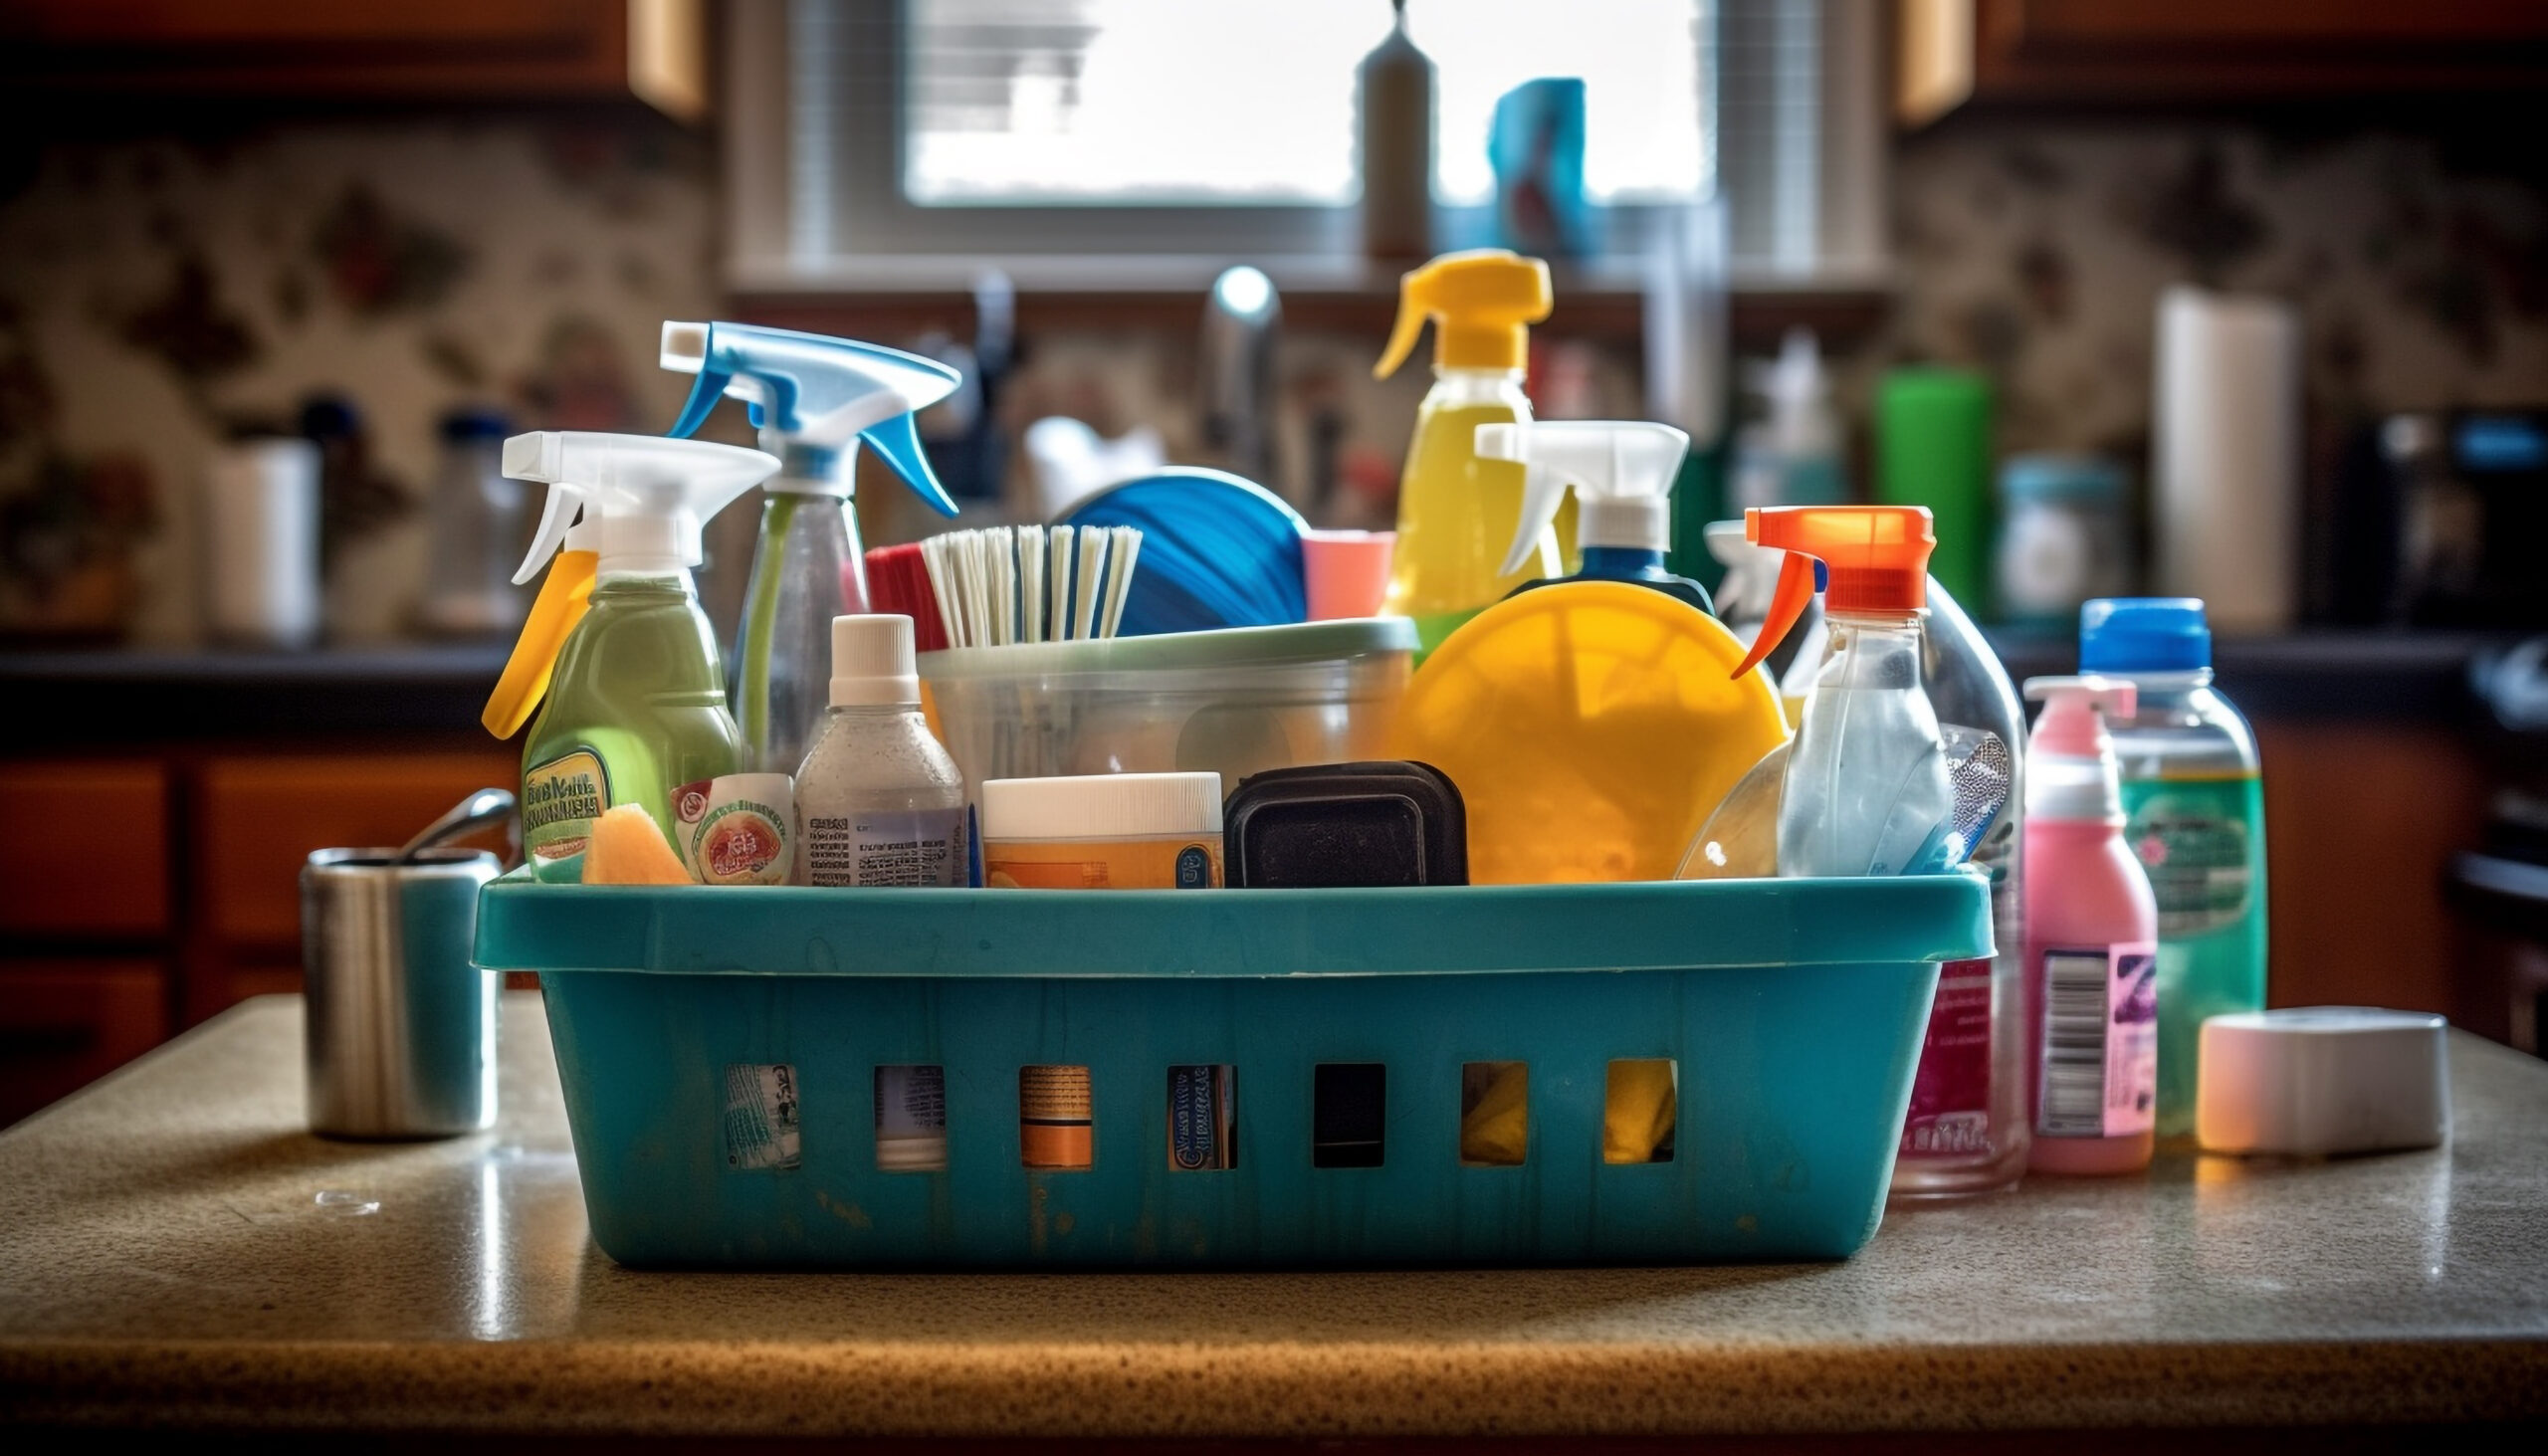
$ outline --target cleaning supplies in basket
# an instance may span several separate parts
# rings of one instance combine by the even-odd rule
[[[861,342],[736,322],[666,322],[662,336],[662,367],[699,376],[670,436],[688,437],[703,424],[722,396],[745,400],[762,442],[781,462],[767,492],[736,653],[735,711],[749,766],[768,771],[793,771],[823,712],[829,672],[830,622],[837,615],[866,613],[871,607],[852,502],[856,448],[864,443],[930,507],[951,518],[957,510],[932,472],[917,433],[915,413],[952,395],[961,380],[956,371],[933,359]]]
[[[2106,718],[2132,716],[2137,692],[2131,682],[2088,676],[2028,679],[2024,697],[2046,702],[2029,746],[2024,827],[2026,967],[2033,1057],[2031,1171],[2108,1174],[2137,1171],[2151,1160],[2157,1097],[2159,991],[2156,961],[2157,910],[2150,884],[2124,841],[2117,760]]]
[[[1668,572],[1664,563],[1671,540],[1670,492],[1690,443],[1687,434],[1670,426],[1644,421],[1572,420],[1479,425],[1474,438],[1479,458],[1518,462],[1527,468],[1519,526],[1499,569],[1510,575],[1530,564],[1571,489],[1579,505],[1578,536],[1582,549],[1582,569],[1577,578],[1625,581],[1657,589],[1703,611],[1714,611],[1707,591],[1695,582]],[[1544,583],[1526,582],[1517,591]]]
[[[833,619],[829,707],[795,780],[802,867],[796,882],[821,887],[956,887],[970,878],[964,777],[923,720],[910,617],[867,613]]]
[[[1543,531],[1519,571],[1499,569],[1520,520],[1525,473],[1519,463],[1481,458],[1474,447],[1477,426],[1530,420],[1532,406],[1523,391],[1528,325],[1550,315],[1553,299],[1547,264],[1502,249],[1445,254],[1402,277],[1398,314],[1375,377],[1387,377],[1405,360],[1428,318],[1436,324],[1435,382],[1423,399],[1401,481],[1394,555],[1384,613],[1413,617],[1419,634],[1419,660],[1467,619],[1526,581],[1565,574],[1557,532]]]
[[[640,804],[659,828],[676,823],[676,789],[741,769],[741,743],[726,699],[723,671],[689,571],[701,560],[701,528],[706,520],[779,466],[759,451],[706,442],[583,432],[543,432],[515,436],[505,446],[506,474],[551,487],[539,529],[518,580],[526,580],[599,516],[589,607],[561,641],[536,722],[525,741],[522,804],[526,853],[539,878],[575,881],[596,818],[619,803]],[[541,652],[557,618],[533,617],[498,694],[527,693],[544,675],[524,659]],[[511,701],[489,705],[490,720],[514,718],[521,706]]]

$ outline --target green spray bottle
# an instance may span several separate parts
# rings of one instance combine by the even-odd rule
[[[667,831],[674,825],[673,787],[739,771],[742,749],[710,624],[700,607],[690,569],[701,561],[701,527],[707,519],[779,468],[776,458],[755,450],[707,442],[584,432],[537,432],[506,441],[504,474],[551,487],[539,530],[517,581],[526,581],[568,544],[571,529],[597,553],[589,604],[558,650],[541,709],[525,742],[522,805],[525,851],[539,880],[578,882],[593,820],[615,804],[638,803]]]

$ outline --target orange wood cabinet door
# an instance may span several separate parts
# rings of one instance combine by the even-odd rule
[[[167,980],[160,964],[142,959],[0,960],[0,1125],[11,1123],[72,1092],[157,1045],[168,1033]]]
[[[677,117],[696,118],[705,105],[706,0],[0,0],[0,75],[58,91],[339,101],[637,98]]]
[[[2488,777],[2484,766],[2451,730],[2413,725],[2265,720],[2257,724],[2266,809],[2271,956],[2269,999],[2273,1005],[2353,1004],[2451,1012],[2458,925],[2444,898],[2444,878],[2451,856],[2476,844],[2483,824]]]
[[[515,784],[520,762],[509,750],[218,758],[206,762],[200,775],[194,879],[210,938],[226,946],[279,948],[297,945],[300,932],[299,874],[310,852],[325,847],[397,846],[473,789]]]
[[[167,770],[156,761],[30,761],[0,762],[0,796],[18,830],[0,838],[0,936],[131,939],[163,936],[170,925],[169,799]]]

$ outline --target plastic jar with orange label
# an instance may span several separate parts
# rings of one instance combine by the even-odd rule
[[[1219,774],[1210,772],[1117,774],[993,780],[981,784],[980,825],[984,884],[996,888],[1061,889],[1204,889],[1222,886],[1222,800]]]

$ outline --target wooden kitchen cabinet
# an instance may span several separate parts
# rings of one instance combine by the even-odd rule
[[[157,1045],[170,1031],[165,967],[152,959],[0,959],[0,1126],[5,1126],[74,1091]]]
[[[0,837],[0,936],[54,939],[126,940],[160,936],[170,929],[170,799],[168,769],[157,760],[45,760],[0,762],[0,799],[19,831]]]
[[[519,758],[504,748],[477,751],[321,754],[221,757],[205,762],[198,778],[193,880],[203,904],[203,922],[211,939],[227,948],[270,949],[297,946],[300,933],[299,874],[309,854],[316,848],[397,846],[475,788],[512,785],[519,778]]]
[[[1902,121],[1918,125],[1971,104],[2233,104],[2371,95],[2520,90],[2548,80],[2548,5],[2533,0],[1902,0],[1895,110]]]
[[[10,86],[59,95],[241,98],[272,102],[637,100],[679,119],[697,119],[707,111],[705,0],[0,0],[0,74]]]

